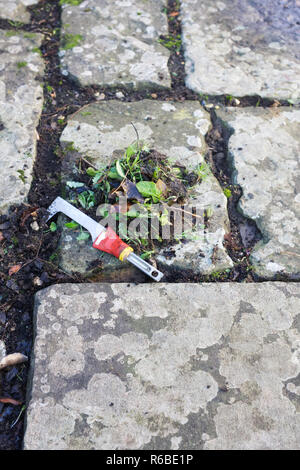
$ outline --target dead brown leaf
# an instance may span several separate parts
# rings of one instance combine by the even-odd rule
[[[10,276],[18,272],[20,269],[22,265],[20,264],[16,265],[15,265],[10,268],[8,272],[9,276]]]
[[[6,397],[0,397],[0,402],[3,403],[7,403],[17,406],[22,404],[23,403],[19,401],[12,398]]]
[[[133,199],[141,203],[145,202],[143,197],[138,190],[135,184],[131,181],[126,178],[122,181],[121,186],[124,191],[125,192],[128,199]]]
[[[161,192],[162,196],[166,197],[165,196],[167,195],[168,189],[165,183],[160,179],[158,179],[158,181],[156,183],[156,188]]]
[[[31,215],[36,216],[37,214],[36,210],[39,208],[36,206],[32,206],[34,207],[30,207],[23,212],[21,219],[20,226],[22,226],[23,227],[26,221]]]

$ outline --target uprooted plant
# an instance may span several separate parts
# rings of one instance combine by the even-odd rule
[[[186,167],[177,161],[173,162],[166,156],[154,149],[150,149],[146,143],[138,139],[128,146],[122,158],[112,160],[110,164],[97,169],[85,157],[80,157],[77,165],[79,181],[66,181],[68,191],[66,195],[71,203],[80,207],[92,215],[97,206],[97,215],[105,219],[105,224],[116,227],[121,238],[130,243],[134,244],[137,251],[141,253],[144,258],[150,257],[155,251],[155,243],[163,244],[162,231],[167,225],[172,237],[168,237],[168,242],[186,238],[186,233],[176,234],[174,227],[174,217],[170,216],[170,208],[176,209],[181,217],[185,210],[180,208],[186,201],[191,187],[207,176],[207,169],[203,163],[194,172],[188,171]],[[80,231],[77,240],[84,240],[89,238],[89,233],[82,230],[77,223],[72,221],[65,224],[67,228]],[[190,231],[193,231],[193,222],[191,217]],[[188,212],[189,216],[193,216],[192,212]],[[131,229],[127,230],[129,224]]]

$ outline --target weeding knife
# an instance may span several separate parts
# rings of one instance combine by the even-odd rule
[[[119,237],[110,227],[106,228],[60,197],[57,197],[49,207],[48,209],[49,215],[47,221],[53,217],[56,213],[61,212],[85,228],[90,232],[92,239],[94,248],[101,250],[113,255],[122,261],[127,260],[138,268],[154,280],[159,282],[163,276],[163,274],[141,258],[133,253],[133,249],[120,239]]]

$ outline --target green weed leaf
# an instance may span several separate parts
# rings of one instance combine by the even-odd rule
[[[73,222],[69,222],[64,224],[65,226],[66,227],[71,229],[75,229],[79,226],[76,222],[72,221]]]
[[[153,201],[154,202],[158,202],[160,199],[161,195],[161,191],[157,189],[157,188],[154,182],[150,181],[141,181],[136,184],[136,186],[140,194],[145,197],[151,197]]]
[[[122,179],[126,177],[125,176],[122,166],[119,159],[118,161],[117,159],[116,164],[116,170],[118,174]]]

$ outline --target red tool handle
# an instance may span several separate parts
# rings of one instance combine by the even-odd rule
[[[126,259],[129,254],[134,250],[120,239],[118,235],[109,227],[105,231],[101,232],[94,242],[93,247],[95,248],[113,255],[122,261]]]

